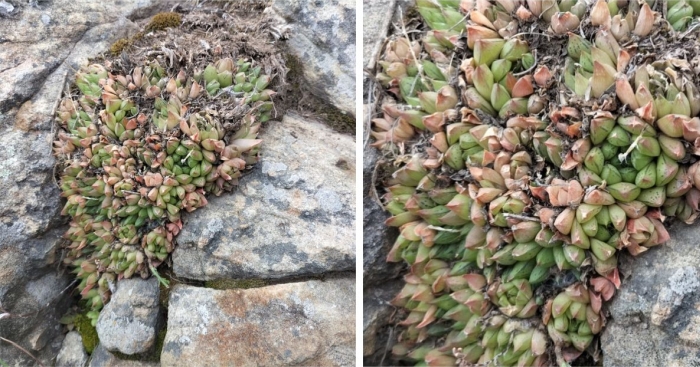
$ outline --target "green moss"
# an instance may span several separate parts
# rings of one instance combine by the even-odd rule
[[[158,358],[154,361],[158,361],[163,349],[164,343],[165,338],[167,333],[167,327],[165,327],[161,329],[156,338],[155,346],[154,351],[154,355]]]
[[[167,28],[174,27],[178,27],[181,23],[182,19],[179,13],[171,12],[163,12],[155,15],[150,22],[146,27],[146,31],[150,31],[163,30]]]
[[[127,39],[123,38],[118,40],[114,43],[112,45],[110,48],[110,53],[113,55],[119,55],[125,48],[129,46],[131,42]]]
[[[217,279],[219,280],[209,281],[205,282],[205,287],[219,290],[234,289],[244,289],[264,287],[264,286],[269,285],[268,281],[261,279]]]
[[[99,342],[99,338],[97,334],[96,329],[92,324],[90,318],[85,315],[87,314],[80,314],[75,317],[74,322],[75,327],[78,332],[81,336],[84,347],[87,353],[90,354],[92,353]]]

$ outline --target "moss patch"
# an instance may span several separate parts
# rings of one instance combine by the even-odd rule
[[[112,45],[110,48],[110,53],[113,55],[119,55],[125,48],[129,46],[131,42],[127,39],[123,38],[118,40],[114,43]]]
[[[167,326],[163,327],[157,335],[155,343],[154,351],[153,355],[156,357],[153,361],[158,361],[160,360],[160,356],[162,352],[164,344],[164,342],[167,332]]]
[[[177,27],[181,24],[182,20],[180,14],[173,12],[163,12],[155,15],[150,22],[146,27],[146,31],[150,31],[163,30],[167,28],[173,27]]]
[[[74,322],[75,327],[78,332],[81,336],[84,348],[88,354],[92,354],[92,353],[99,342],[99,338],[95,328],[92,324],[90,318],[85,314],[80,314],[75,317]]]
[[[219,280],[209,281],[205,282],[205,287],[219,290],[236,289],[246,289],[263,287],[270,284],[268,281],[261,279],[217,279]]]

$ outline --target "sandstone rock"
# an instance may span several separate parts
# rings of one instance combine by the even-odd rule
[[[635,258],[626,256],[622,258],[621,272],[625,275],[620,289],[610,305],[611,318],[601,338],[601,344],[604,354],[604,366],[626,366],[637,365],[660,366],[683,366],[700,365],[700,280],[697,275],[700,268],[700,250],[697,245],[698,230],[696,226],[677,224],[668,230],[672,238],[667,244],[654,248]]]
[[[256,278],[279,278],[355,270],[354,224],[355,196],[354,142],[350,137],[332,132],[327,126],[286,115],[282,122],[270,122],[264,133],[263,158],[250,175],[241,178],[237,192],[210,199],[207,207],[188,216],[182,231],[177,239],[178,245],[173,254],[173,267],[178,277],[202,280]]]
[[[356,2],[352,0],[333,0],[325,1],[303,0],[275,0],[269,9],[279,17],[281,22],[287,22],[289,39],[287,43],[291,53],[297,57],[304,66],[304,74],[311,90],[319,97],[330,102],[340,110],[355,114],[355,82]]]
[[[291,283],[251,289],[216,290],[179,285],[175,287],[170,295],[168,325],[161,360],[161,366],[197,365],[202,366],[277,366],[290,365],[325,366],[354,366],[355,356],[355,288],[354,279],[333,279],[325,281],[311,281],[300,283]]]
[[[54,275],[57,244],[65,228],[60,228],[63,221],[60,217],[61,203],[58,188],[54,181],[54,160],[50,150],[53,136],[53,110],[61,94],[65,82],[87,59],[108,48],[113,41],[133,31],[137,27],[127,18],[137,8],[152,7],[152,0],[131,1],[120,3],[90,2],[65,0],[20,2],[21,1],[0,1],[0,124],[0,191],[4,192],[0,204],[0,302],[5,310],[15,315],[37,313],[33,318],[5,318],[0,321],[0,335],[11,335],[14,341],[30,351],[46,364],[58,354],[60,343],[51,343],[61,332],[57,320],[64,313],[69,302],[70,292],[64,290],[70,282],[70,275]],[[0,355],[3,361],[11,365],[27,365],[34,362],[22,352],[6,343],[0,343]]]
[[[63,344],[56,360],[56,367],[82,367],[86,365],[88,361],[88,356],[84,349],[81,336],[77,331],[71,331],[66,336],[63,342]]]
[[[146,280],[136,278],[120,280],[116,291],[112,296],[110,301],[101,312],[96,327],[101,345],[109,351],[117,351],[128,355],[142,353],[148,351],[154,344],[158,330],[159,316],[159,298],[160,292],[158,280],[153,276]]]
[[[106,349],[102,344],[98,344],[91,356],[89,367],[156,367],[160,365],[158,363],[124,360],[120,359]]]

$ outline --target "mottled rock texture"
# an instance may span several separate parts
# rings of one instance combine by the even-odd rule
[[[53,133],[53,111],[68,78],[91,57],[108,48],[112,42],[137,30],[129,18],[138,9],[143,16],[149,16],[156,10],[151,0],[126,1],[120,3],[79,0],[29,1],[10,0],[0,2],[0,188],[3,194],[0,204],[0,305],[13,316],[0,320],[0,335],[9,338],[31,352],[46,364],[57,355],[63,337],[57,321],[67,307],[70,291],[64,291],[72,279],[68,274],[56,275],[57,245],[63,232],[59,191],[54,179],[54,160],[50,150]],[[34,362],[22,352],[7,343],[0,343],[0,357],[11,366],[24,366]]]
[[[355,115],[355,82],[356,0],[330,0],[326,1],[306,0],[274,0],[270,10],[287,23],[289,40],[287,42],[290,52],[299,59],[304,66],[304,74],[310,90],[317,96],[331,103],[338,108]]]
[[[117,290],[112,296],[110,301],[101,312],[97,324],[96,329],[102,346],[112,352],[118,352],[129,355],[143,353],[147,351],[153,347],[158,331],[160,313],[159,300],[160,292],[158,280],[154,277],[144,280],[139,278],[125,279],[119,282]]]
[[[323,274],[333,272],[355,270],[355,246],[354,233],[355,193],[354,142],[352,138],[335,133],[324,125],[292,116],[285,116],[283,121],[269,123],[264,133],[263,157],[250,174],[242,178],[235,194],[212,198],[207,207],[188,217],[182,232],[178,237],[178,245],[173,255],[174,272],[180,277],[201,280],[259,278],[280,278]]]
[[[676,224],[668,230],[672,237],[669,242],[646,252],[635,258],[624,257],[621,269],[625,276],[622,286],[609,307],[611,318],[601,338],[601,344],[604,354],[604,366],[614,367],[631,366],[693,366],[700,365],[700,279],[698,275],[700,271],[700,251],[697,225],[691,226]]]
[[[283,284],[253,289],[216,290],[187,286],[176,286],[171,293],[169,305],[168,331],[161,356],[161,366],[280,366],[284,365],[323,366],[353,366],[355,359],[355,288],[354,279],[332,279],[325,281],[313,281]]]
[[[86,365],[88,361],[88,356],[83,346],[82,338],[79,333],[75,331],[70,331],[64,339],[56,360],[56,367],[82,367]]]

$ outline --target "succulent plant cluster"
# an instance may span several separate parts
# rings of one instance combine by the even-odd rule
[[[223,58],[190,76],[184,70],[170,74],[156,61],[135,68],[125,75],[111,70],[111,63],[88,65],[76,74],[77,93],[61,99],[56,115],[59,130],[53,152],[63,164],[59,185],[66,202],[61,214],[71,216],[70,228],[63,237],[68,241],[64,263],[73,268],[79,281],[78,289],[91,310],[88,314],[94,324],[103,305],[109,301],[113,282],[136,275],[146,277],[173,252],[174,238],[182,227],[181,212],[190,212],[207,204],[206,194],[218,195],[233,188],[244,170],[257,162],[261,140],[257,138],[261,123],[270,119],[272,90],[266,89],[271,79],[248,61]],[[250,107],[243,120],[235,122],[235,131],[226,131],[216,104],[210,103],[213,98],[224,98],[228,104]]]
[[[635,256],[670,239],[664,224],[674,218],[691,224],[700,212],[700,170],[696,155],[700,155],[700,100],[696,83],[697,66],[671,52],[650,53],[649,37],[668,37],[688,28],[697,2],[675,1],[599,0],[592,2],[577,0],[418,0],[416,4],[426,29],[417,40],[404,33],[390,38],[378,64],[381,68],[376,78],[387,92],[380,117],[373,119],[374,146],[395,157],[385,182],[384,204],[392,216],[385,223],[400,230],[387,261],[408,263],[404,287],[391,303],[406,310],[403,328],[393,348],[394,358],[419,365],[452,365],[537,366],[570,363],[590,347],[606,322],[604,305],[621,285],[617,256],[624,250]]]

